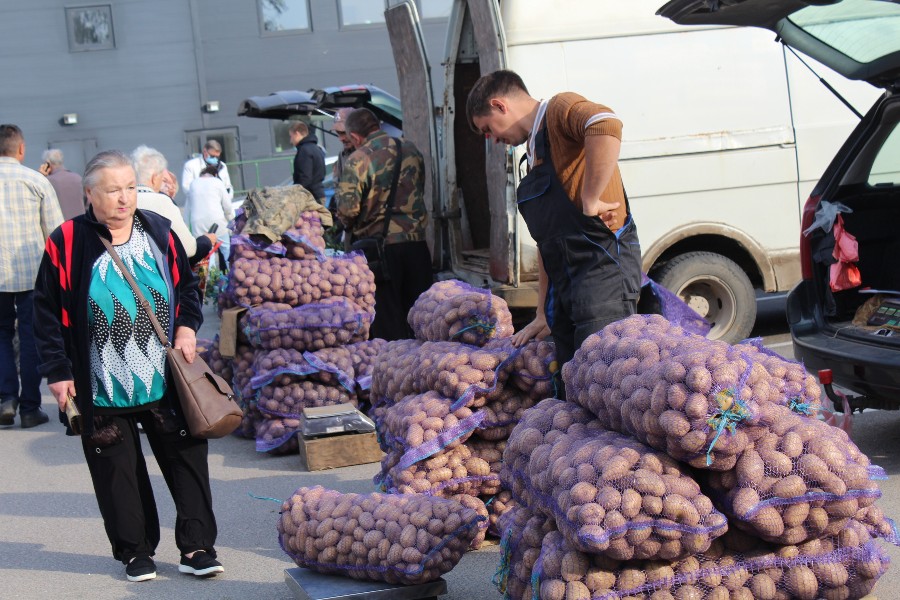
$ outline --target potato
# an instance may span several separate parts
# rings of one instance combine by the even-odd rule
[[[454,341],[477,346],[482,346],[490,340],[509,337],[513,334],[512,317],[505,300],[491,294],[490,290],[476,288],[458,280],[446,280],[435,283],[418,298],[408,313],[408,321],[417,339],[424,341]]]

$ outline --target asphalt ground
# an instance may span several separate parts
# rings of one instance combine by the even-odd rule
[[[145,451],[162,523],[162,539],[155,556],[159,577],[148,582],[130,583],[125,579],[124,568],[111,555],[78,439],[65,436],[61,425],[53,421],[27,431],[15,426],[0,429],[0,599],[77,599],[116,600],[132,598],[151,600],[261,599],[276,600],[295,598],[284,581],[284,570],[295,566],[279,547],[276,528],[280,503],[264,498],[285,499],[298,487],[318,484],[345,492],[371,493],[377,463],[310,473],[303,471],[298,455],[275,457],[256,452],[253,442],[232,437],[211,441],[209,458],[214,504],[219,526],[217,549],[226,573],[204,580],[177,572],[179,556],[174,540],[175,507],[146,442]],[[900,412],[869,411],[854,418],[853,438],[865,453],[886,469],[890,479],[882,483],[883,497],[878,503],[889,516],[900,517]],[[456,600],[489,600],[501,597],[491,582],[499,560],[499,548],[494,544],[468,554],[446,577],[449,593],[441,598]],[[886,547],[894,563],[874,592],[882,600],[900,599],[900,548]],[[766,339],[780,352],[791,349],[775,326]],[[213,312],[208,311],[208,319],[199,335],[212,338],[218,324]],[[55,404],[45,389],[44,409],[55,416]]]

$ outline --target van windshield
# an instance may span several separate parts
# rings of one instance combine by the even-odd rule
[[[789,18],[791,22],[822,42],[860,63],[869,63],[889,54],[900,51],[900,5],[882,0],[845,0],[836,4],[806,7],[792,14]]]

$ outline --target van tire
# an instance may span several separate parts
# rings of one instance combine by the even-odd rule
[[[755,323],[757,311],[755,291],[746,273],[732,260],[719,254],[708,252],[689,252],[669,260],[657,273],[657,282],[675,293],[691,307],[710,322],[712,328],[708,335],[709,339],[719,339],[732,344],[748,338]]]

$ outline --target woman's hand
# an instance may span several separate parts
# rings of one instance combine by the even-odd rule
[[[176,329],[174,347],[181,350],[185,359],[188,363],[192,363],[196,355],[196,335],[194,330],[186,326],[180,326]]]
[[[547,337],[551,333],[544,314],[538,313],[535,319],[518,332],[512,336],[512,342],[515,347],[519,347],[525,344],[532,339],[541,339]]]
[[[74,397],[76,393],[75,388],[74,381],[70,380],[65,380],[49,384],[48,386],[52,394],[57,401],[60,411],[65,412],[66,404],[69,396]]]

